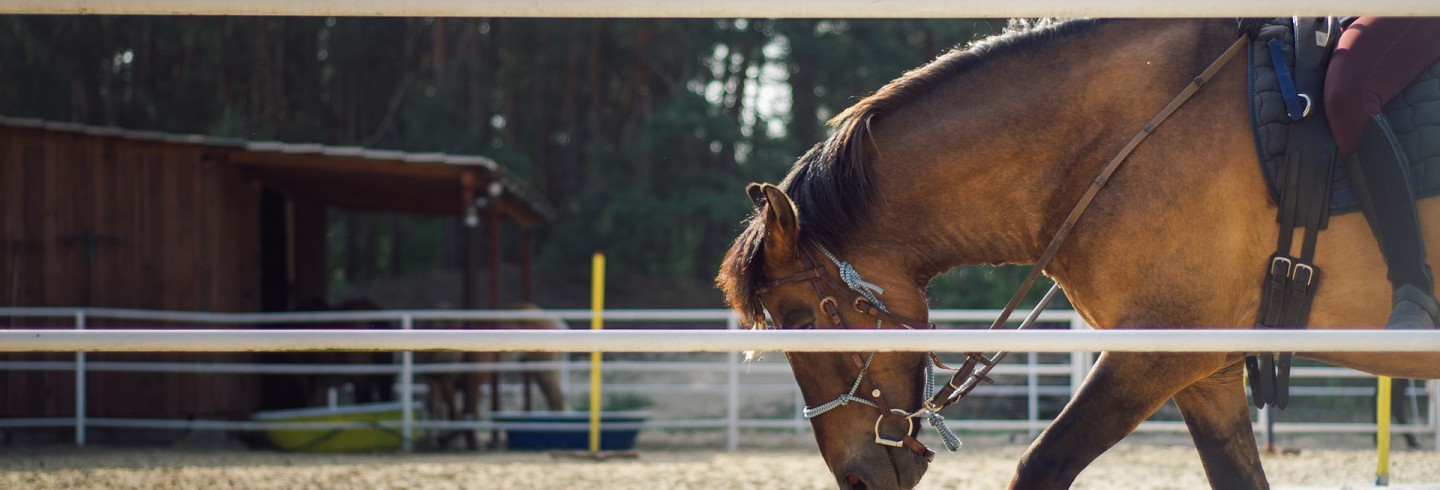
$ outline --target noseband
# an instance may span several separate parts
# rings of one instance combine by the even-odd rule
[[[838,297],[851,297],[846,303],[859,313],[875,319],[875,329],[883,329],[888,322],[905,329],[935,329],[935,324],[916,320],[891,312],[876,295],[885,293],[883,288],[863,280],[850,264],[838,258],[822,246],[814,244],[837,268],[840,278],[836,280],[808,249],[800,249],[800,257],[807,268],[801,271],[764,284],[756,292],[757,296],[783,284],[808,281],[820,298],[818,306],[834,328],[846,328],[841,317]],[[874,442],[879,445],[908,448],[929,461],[933,461],[935,452],[916,439],[914,421],[918,417],[925,417],[939,433],[950,451],[958,450],[961,445],[959,438],[944,425],[944,420],[928,401],[921,409],[912,412],[893,407],[884,399],[882,387],[871,378],[871,400],[855,395],[873,362],[875,351],[863,356],[858,353],[851,354],[851,359],[860,371],[849,391],[822,405],[804,408],[803,414],[806,419],[811,419],[840,406],[855,402],[873,407],[881,412],[874,423]],[[899,416],[906,424],[904,435],[897,439],[883,436],[881,427],[887,415]],[[932,351],[928,354],[924,383],[927,396],[933,391],[933,370],[936,365],[949,370]],[[753,312],[758,328],[764,328],[764,311]],[[972,372],[976,363],[972,357],[965,364]],[[985,359],[979,353],[970,354]],[[756,306],[761,304],[757,297]]]
[[[871,379],[873,402],[855,395],[876,353],[872,352],[864,357],[852,353],[852,359],[861,370],[849,391],[822,406],[804,408],[805,419],[812,418],[853,401],[877,408],[881,413],[875,424],[875,442],[882,445],[909,448],[927,459],[933,461],[934,452],[914,438],[914,418],[924,417],[939,431],[948,450],[957,451],[962,442],[945,425],[939,411],[956,403],[981,384],[994,383],[987,375],[1008,353],[1001,351],[990,358],[979,352],[966,352],[966,361],[957,369],[944,365],[933,351],[929,353],[924,382],[928,397],[920,409],[909,411],[893,408],[883,398],[881,388]],[[882,329],[887,321],[906,329],[934,329],[935,324],[916,321],[890,312],[876,295],[885,292],[879,286],[863,281],[850,264],[837,258],[821,245],[814,244],[838,268],[840,279],[833,278],[803,246],[799,253],[806,269],[765,284],[756,291],[757,309],[764,309],[757,297],[762,293],[783,284],[806,281],[812,285],[820,298],[819,306],[834,327],[845,328],[839,314],[839,297],[854,295],[848,303],[859,313],[875,318],[875,329]],[[1005,323],[1098,193],[1130,153],[1237,53],[1249,40],[1243,34],[1218,58],[1178,94],[1135,135],[1104,167],[1058,229],[1025,280],[990,328],[995,329]],[[885,417],[893,414],[904,418],[907,424],[906,434],[899,440],[881,436],[881,424]],[[1033,324],[1060,289],[1055,283],[1018,328],[1023,329]],[[934,367],[956,371],[946,385],[932,394]],[[764,311],[753,311],[752,315],[760,329],[764,327]]]

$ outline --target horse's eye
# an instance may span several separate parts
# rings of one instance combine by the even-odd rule
[[[797,330],[798,329],[815,329],[815,318],[810,314],[797,311],[793,316],[789,316],[783,324],[785,329]]]

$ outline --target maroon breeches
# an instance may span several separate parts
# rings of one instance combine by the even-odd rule
[[[1346,155],[1357,145],[1370,119],[1381,112],[1384,105],[1406,88],[1412,80],[1440,57],[1440,18],[1360,17],[1345,29],[1339,40],[1326,75],[1324,101],[1325,110],[1341,155]]]

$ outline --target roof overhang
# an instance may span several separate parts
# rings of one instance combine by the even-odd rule
[[[487,206],[492,183],[498,183],[498,212],[525,227],[554,219],[553,207],[521,179],[487,157],[433,153],[418,153],[345,146],[246,141],[242,139],[134,130],[0,116],[0,125],[172,144],[207,146],[216,159],[234,165],[267,184],[310,196],[335,206],[361,210],[412,213],[463,215],[469,205],[477,203],[476,198],[484,198]]]

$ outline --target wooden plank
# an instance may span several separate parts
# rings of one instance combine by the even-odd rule
[[[116,248],[115,261],[116,269],[110,305],[118,307],[142,307],[146,293],[146,276],[144,272],[146,245],[143,224],[148,217],[148,212],[140,206],[139,196],[147,190],[142,184],[145,174],[138,171],[129,159],[134,158],[128,151],[128,142],[115,138],[98,138],[93,144],[101,149],[100,159],[93,163],[111,177],[109,181],[114,191],[107,204],[112,211],[112,228],[122,241]]]
[[[25,164],[22,139],[23,131],[16,128],[0,127],[0,254],[0,304],[18,307],[21,296],[20,272],[30,245],[23,227],[23,219],[25,192]]]

